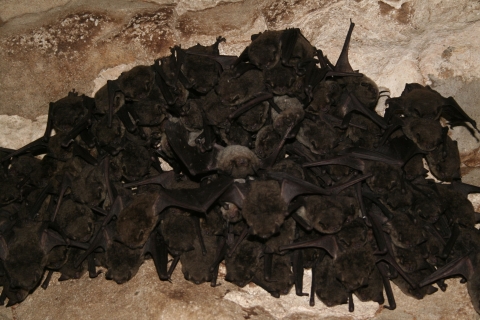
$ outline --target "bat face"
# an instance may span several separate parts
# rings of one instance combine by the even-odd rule
[[[373,301],[382,304],[385,302],[383,293],[384,289],[382,278],[380,273],[376,267],[374,267],[367,281],[367,285],[359,288],[354,291],[355,295],[362,301]]]
[[[423,229],[418,225],[412,222],[410,218],[405,214],[399,212],[395,212],[394,218],[385,224],[385,230],[390,234],[393,244],[398,247],[406,249],[409,249],[425,241],[426,241]]]
[[[442,128],[438,121],[432,119],[424,118],[404,118],[405,125],[403,127],[403,131],[408,138],[415,142],[420,149],[424,151],[432,151],[436,149],[442,142],[442,137],[443,133]]]
[[[456,141],[454,141],[448,136],[447,136],[444,143],[441,146],[430,152],[426,155],[426,159],[430,169],[431,173],[438,179],[449,182],[455,180],[461,179],[460,168],[460,157]]]
[[[275,146],[279,144],[282,138],[274,129],[273,126],[269,125],[264,127],[258,132],[256,141],[255,142],[255,152],[260,159],[265,159],[274,152]]]
[[[401,181],[400,173],[397,168],[389,164],[376,161],[378,162],[367,163],[367,172],[372,172],[373,176],[366,179],[366,183],[373,192],[377,194],[385,194],[398,186],[399,181]]]
[[[306,111],[315,114],[320,114],[323,112],[328,112],[332,107],[338,105],[342,91],[340,85],[335,81],[327,80],[319,83],[315,88],[312,94],[312,100],[308,106],[307,105]]]
[[[215,88],[215,90],[223,104],[230,106],[237,106],[253,98],[257,93],[265,92],[265,88],[263,76],[263,73],[259,70],[252,69],[237,77],[235,69],[231,69],[223,72],[221,76],[218,84]]]
[[[189,100],[182,108],[180,120],[183,125],[188,131],[192,132],[199,131],[203,130],[204,126],[203,119],[202,110],[200,106],[204,100],[200,99],[197,99],[195,100]]]
[[[59,100],[51,105],[52,111],[53,128],[58,132],[63,132],[65,133],[71,131],[87,114],[88,110],[84,107],[83,102],[83,97],[78,95],[74,93],[70,93],[67,97]]]
[[[154,73],[149,66],[137,66],[126,72],[122,73],[118,79],[116,80],[121,91],[122,91],[126,98],[133,99],[142,99],[146,98],[149,94],[154,84]]]
[[[193,90],[203,94],[207,93],[215,87],[218,83],[221,71],[219,64],[215,61],[214,57],[219,55],[218,48],[218,41],[215,45],[208,47],[197,45],[184,51],[186,53],[183,57],[184,60],[181,67],[181,71]],[[206,54],[204,55],[198,55],[196,54]]]
[[[250,61],[260,69],[269,69],[275,66],[279,61],[281,57],[281,31],[266,31],[257,35],[248,48],[248,56]]]
[[[103,117],[97,122],[92,125],[92,132],[100,146],[103,147],[108,147],[112,148],[116,151],[119,149],[122,142],[122,139],[125,133],[125,128],[118,116],[114,115],[112,118],[112,124],[109,128],[108,123],[108,117],[106,116]]]
[[[257,269],[260,265],[260,256],[262,252],[261,246],[258,242],[254,242],[244,239],[230,257],[228,255],[225,259],[225,263],[227,271],[225,278],[225,280],[233,283],[241,287],[242,287],[249,283],[253,278]]]
[[[355,247],[341,253],[334,261],[334,268],[336,273],[336,277],[344,286],[348,292],[352,292],[366,285],[367,285],[368,279],[374,268],[373,260],[374,260],[373,252],[370,246],[368,244],[362,247]]]
[[[344,286],[335,277],[331,258],[325,257],[321,263],[320,263],[313,269],[315,281],[314,285],[316,289],[315,292],[318,298],[326,305],[330,307],[338,305],[345,304],[348,302],[348,294]]]
[[[287,205],[281,195],[280,187],[277,181],[273,180],[269,180],[267,181],[252,181],[250,190],[244,202],[242,210],[242,214],[247,223],[252,229],[252,234],[256,235],[262,238],[268,238],[278,231],[280,227],[283,223],[287,212]]]
[[[294,279],[293,274],[291,270],[290,263],[289,259],[283,256],[273,255],[272,271],[272,280],[268,281],[264,279],[263,271],[258,268],[253,279],[253,282],[263,288],[273,296],[278,298],[281,295],[287,295],[294,283]]]
[[[157,197],[153,194],[147,193],[143,193],[134,197],[132,202],[119,213],[116,225],[119,241],[132,249],[142,248],[145,244],[150,234],[156,226],[159,220],[159,216],[154,210],[154,203]]]
[[[273,127],[281,136],[284,136],[290,128],[293,128],[299,124],[304,118],[305,113],[302,107],[294,104],[288,108],[282,111],[278,116],[274,118]]]
[[[182,271],[186,280],[192,281],[193,283],[198,284],[211,281],[213,277],[211,269],[217,258],[217,252],[218,246],[217,237],[205,234],[202,228],[202,235],[205,245],[208,249],[205,255],[203,254],[199,239],[195,239],[194,245],[194,249],[190,251],[182,253],[180,260],[182,264]]]
[[[290,94],[290,95],[294,94],[298,92],[301,86],[301,78],[297,76],[294,69],[287,67],[283,66],[281,63],[277,63],[273,68],[267,68],[263,70],[265,80],[268,90],[276,95],[280,96]]]
[[[339,142],[339,137],[336,131],[329,125],[321,120],[314,122],[310,120],[305,119],[302,124],[296,137],[297,140],[305,146],[309,148],[312,153],[321,155],[325,154],[330,150],[336,147]]]
[[[218,155],[217,160],[217,166],[219,171],[227,174],[235,178],[245,178],[250,175],[254,175],[254,174],[260,165],[260,162],[256,155],[248,148],[243,146],[236,145],[225,147]]]
[[[75,179],[72,183],[73,188],[73,196],[76,201],[92,206],[96,206],[105,199],[107,192],[107,188],[105,180],[101,166],[92,166],[83,168],[81,175]]]
[[[85,205],[77,203],[70,199],[63,200],[59,210],[56,216],[56,222],[59,226],[61,230],[64,230],[65,236],[73,240],[77,240],[81,242],[85,242],[89,241],[93,234],[94,230],[94,217],[90,208]]]
[[[0,183],[0,190],[1,194],[0,199],[0,205],[3,206],[11,203],[21,198],[21,194],[20,190],[17,189],[19,188],[11,187],[16,185],[16,181],[12,178],[1,179],[3,180]]]
[[[322,233],[329,234],[334,234],[341,230],[342,227],[353,214],[351,209],[352,199],[345,197],[310,196],[305,198],[305,206],[307,217],[314,229]]]
[[[114,162],[116,167],[120,169],[123,177],[129,181],[133,181],[138,180],[143,177],[147,174],[150,167],[151,161],[150,155],[146,148],[138,145],[131,142],[128,142],[123,145],[123,149],[120,153],[119,156],[114,158]]]
[[[237,121],[240,125],[243,128],[247,131],[252,132],[256,132],[260,130],[263,126],[268,118],[269,112],[269,103],[265,101],[260,103],[247,111],[238,117]]]
[[[131,279],[137,272],[140,266],[143,262],[143,255],[141,249],[131,249],[119,242],[113,241],[106,251],[106,265],[108,269],[105,275],[106,279],[115,281],[116,283],[121,284]]]
[[[168,208],[164,218],[161,222],[161,232],[168,247],[177,252],[186,252],[194,249],[195,234],[195,230],[192,219],[188,213],[175,208]]]
[[[10,236],[7,240],[8,246],[8,253],[3,262],[4,267],[9,279],[11,287],[27,290],[33,289],[40,281],[43,274],[43,270],[47,263],[47,253],[40,242],[39,235],[39,229],[41,224],[37,223],[29,223],[24,225],[14,227],[11,232]]]
[[[373,110],[375,107],[379,97],[379,91],[378,87],[375,82],[371,79],[364,75],[360,77],[355,76],[353,77],[341,77],[339,80],[340,83],[344,85],[352,91],[361,104]]]

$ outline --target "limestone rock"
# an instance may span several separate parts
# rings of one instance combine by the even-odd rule
[[[350,60],[353,67],[366,74],[381,86],[389,88],[393,97],[401,94],[405,83],[414,82],[430,85],[445,96],[451,95],[480,124],[479,94],[480,90],[480,2],[467,0],[282,0],[193,1],[181,0],[119,1],[91,0],[68,1],[60,0],[3,0],[0,10],[0,143],[2,147],[17,148],[42,135],[49,103],[65,96],[71,89],[91,95],[109,79],[114,79],[122,72],[140,64],[152,64],[153,60],[169,53],[169,47],[176,45],[188,47],[198,43],[211,45],[220,34],[228,40],[220,46],[221,53],[238,55],[250,41],[250,35],[269,29],[299,27],[308,40],[335,62],[340,52],[351,18],[356,24],[350,48]],[[171,283],[159,282],[151,261],[147,261],[133,280],[120,286],[102,277],[58,283],[55,278],[46,291],[39,289],[21,304],[10,309],[0,309],[0,319],[58,319],[62,318],[131,319],[172,318],[187,319],[208,318],[231,319],[333,319],[388,319],[479,318],[471,305],[465,286],[451,279],[446,293],[440,292],[419,301],[404,296],[394,287],[398,308],[392,312],[376,305],[357,303],[355,313],[349,313],[346,306],[326,309],[318,300],[316,308],[309,308],[307,299],[293,294],[277,299],[253,286],[238,288],[220,279],[221,286],[212,288],[206,284],[197,286],[184,280],[178,268]],[[477,140],[461,127],[453,130],[452,136],[459,141],[465,182],[480,185],[480,149]],[[477,212],[480,208],[478,197],[474,202]]]

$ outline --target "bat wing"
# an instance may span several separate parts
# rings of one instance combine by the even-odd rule
[[[85,259],[88,256],[92,253],[98,248],[100,247],[104,249],[104,251],[106,251],[109,244],[113,241],[110,234],[111,230],[105,227],[101,227],[91,243],[90,244],[84,253],[78,257],[74,264],[75,268],[79,268],[78,267]]]
[[[459,192],[462,193],[466,198],[469,194],[474,193],[480,193],[480,187],[473,185],[463,183],[459,181],[452,181],[451,185],[450,185],[454,190]]]
[[[403,162],[403,163],[407,163],[412,157],[418,154],[426,154],[426,152],[418,148],[417,144],[410,139],[404,136],[390,139],[390,145],[394,151]]]
[[[359,171],[364,172],[365,168],[365,163],[359,158],[351,157],[347,155],[343,155],[329,159],[324,160],[315,162],[306,163],[301,166],[306,167],[321,166],[328,165],[340,165],[347,166],[354,169]]]
[[[465,112],[451,96],[445,99],[447,104],[443,106],[440,115],[444,118],[450,122],[454,123],[461,122],[467,122],[471,124],[478,132],[480,132],[476,125],[476,121],[469,117]]]
[[[44,136],[30,143],[19,149],[14,151],[3,157],[0,161],[1,162],[7,161],[11,158],[15,157],[28,152],[33,153],[34,153],[38,152],[39,154],[46,153],[49,151],[48,144],[44,139]]]
[[[174,179],[175,175],[174,171],[167,171],[156,176],[139,181],[132,182],[130,183],[124,184],[124,187],[129,188],[145,185],[150,184],[158,184],[164,187],[167,184],[165,183]]]
[[[335,71],[346,72],[352,72],[354,71],[349,62],[348,55],[349,44],[351,39],[351,36],[355,25],[351,20],[349,29],[340,55],[335,66]]]
[[[339,253],[339,248],[336,240],[333,235],[320,236],[320,237],[316,239],[303,241],[295,243],[289,245],[279,246],[279,251],[299,249],[306,248],[321,248],[328,252],[329,256],[330,254],[335,260]]]
[[[203,56],[207,57],[217,62],[221,66],[222,70],[226,70],[230,68],[237,60],[239,56],[229,55],[221,55],[203,54],[199,53],[187,52],[187,54]]]
[[[366,149],[355,147],[347,148],[340,153],[343,155],[349,155],[349,156],[365,160],[369,160],[378,161],[393,165],[397,165],[399,166],[403,165],[403,161],[391,156],[381,152]]]
[[[300,30],[297,28],[291,28],[283,31],[280,38],[281,44],[281,54],[282,62],[284,63],[288,63],[293,53],[297,39],[300,35]]]
[[[165,189],[161,191],[159,196],[155,202],[154,207],[155,212],[158,213],[162,212],[166,208],[172,206],[194,211],[205,213],[212,204],[230,187],[233,182],[232,178],[225,176],[223,176],[203,187],[195,189],[183,189],[173,190]]]
[[[386,129],[388,125],[383,118],[379,116],[376,112],[364,106],[357,98],[353,93],[349,92],[345,100],[344,105],[348,111],[346,113],[347,115],[355,111],[360,113],[367,117],[374,122],[383,129]],[[346,127],[346,122],[349,118],[345,117],[342,123],[342,127]]]
[[[74,266],[77,267],[83,262],[86,257],[99,247],[101,247],[106,251],[108,244],[112,241],[110,233],[111,231],[107,226],[114,216],[118,216],[119,213],[123,210],[124,206],[123,202],[121,197],[117,196],[110,210],[107,215],[104,219],[100,228],[90,244],[84,253],[78,257],[78,258],[75,262]]]
[[[268,92],[264,92],[260,93],[255,97],[247,101],[238,107],[238,109],[231,114],[229,116],[230,121],[231,120],[235,119],[241,115],[254,107],[262,102],[270,99],[273,98],[273,94]]]
[[[231,184],[229,188],[222,194],[218,200],[222,202],[230,202],[234,204],[239,208],[243,208],[243,201],[247,192],[247,185],[244,183],[240,183],[236,182],[232,184]]]
[[[48,254],[54,247],[59,246],[74,246],[83,249],[88,249],[89,245],[86,243],[82,243],[77,241],[69,240],[70,239],[65,240],[60,234],[48,228],[43,230],[41,236],[40,240],[40,244],[46,254]]]
[[[335,187],[326,189],[313,184],[298,178],[289,175],[284,173],[275,172],[271,172],[267,175],[274,179],[282,181],[281,190],[281,194],[286,203],[288,204],[296,197],[303,194],[310,194],[333,195],[337,194],[344,189],[348,187],[352,186],[361,181],[362,181],[371,176],[372,175],[363,175],[356,178],[350,181]]]
[[[163,240],[162,236],[158,232],[154,230],[150,235],[148,239],[144,248],[144,253],[150,254],[154,262],[157,272],[159,279],[164,281],[170,279],[167,268],[168,258],[168,251],[167,246]]]
[[[433,273],[422,281],[420,284],[421,287],[445,278],[457,275],[461,275],[467,279],[471,279],[474,273],[474,267],[470,258],[468,254],[447,264]]]
[[[8,256],[9,252],[7,243],[4,237],[0,235],[0,258],[3,262]]]
[[[215,147],[209,151],[203,153],[199,151],[197,147],[193,147],[188,144],[188,131],[179,123],[168,121],[165,130],[169,144],[177,156],[189,172],[193,176],[210,172],[216,170],[216,160],[218,151]]]

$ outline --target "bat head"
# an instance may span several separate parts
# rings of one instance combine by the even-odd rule
[[[287,205],[281,195],[281,191],[279,183],[275,180],[259,181],[255,180],[251,182],[251,188],[243,203],[242,214],[248,224],[252,229],[252,234],[256,235],[262,238],[268,238],[278,231],[284,220],[287,213]]]
[[[237,118],[236,122],[246,130],[250,132],[256,132],[260,130],[264,125],[268,118],[269,114],[269,102],[265,101],[258,104],[252,108],[246,111]]]
[[[150,234],[156,226],[158,221],[158,216],[153,209],[153,204],[157,197],[155,194],[143,193],[134,197],[133,201],[118,214],[118,218],[116,222],[117,233],[118,235],[118,240],[127,246],[132,249],[140,248],[144,246]]]
[[[66,133],[72,130],[80,121],[84,119],[88,112],[83,103],[83,96],[79,96],[75,93],[70,93],[67,97],[61,99],[51,105],[52,111],[52,122],[53,127],[57,133],[61,132]]]
[[[252,42],[248,48],[248,55],[250,62],[257,66],[260,69],[269,69],[275,66],[280,61],[281,55],[281,43],[280,38],[283,31],[270,31],[268,30],[252,37]]]
[[[114,280],[116,283],[121,284],[126,282],[129,280],[137,273],[140,266],[143,262],[143,257],[141,249],[131,249],[124,245],[118,242],[113,241],[111,246],[109,246],[106,252],[107,258],[107,264],[108,270],[105,275],[106,279],[110,280]]]
[[[137,66],[126,72],[122,73],[118,79],[117,78],[118,85],[125,96],[131,99],[145,99],[150,92],[154,84],[154,73],[151,67],[147,66]]]
[[[92,236],[94,231],[94,217],[91,209],[87,206],[76,202],[70,199],[63,200],[55,219],[56,222],[67,237],[73,240],[84,242],[88,242]]]
[[[47,253],[40,240],[40,234],[39,229],[42,224],[36,223],[27,223],[14,226],[6,242],[8,250],[3,250],[3,265],[9,279],[11,288],[29,290],[35,288],[42,278],[44,269],[47,263]]]
[[[235,178],[245,178],[250,175],[254,175],[260,164],[259,160],[255,154],[248,148],[243,146],[237,145],[226,146],[218,155],[217,158],[217,166],[218,170],[227,174]]]
[[[404,122],[403,131],[408,138],[415,142],[419,149],[429,152],[434,150],[442,143],[443,139],[443,132],[442,127],[438,121],[438,120],[426,118],[414,118],[404,117]]]

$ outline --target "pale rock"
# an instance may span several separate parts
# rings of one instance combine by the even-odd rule
[[[77,92],[92,95],[109,80],[139,64],[151,65],[156,58],[169,54],[169,48],[176,44],[186,48],[198,42],[205,45],[212,44],[219,35],[228,40],[220,45],[221,54],[239,54],[249,44],[251,35],[265,30],[298,27],[309,41],[335,62],[341,50],[351,19],[356,23],[350,47],[350,64],[390,91],[392,97],[400,95],[406,83],[415,82],[430,85],[445,96],[453,96],[471,117],[480,123],[480,54],[480,2],[468,0],[290,0],[198,1],[176,0],[117,1],[95,0],[66,1],[62,0],[2,0],[0,11],[0,146],[15,149],[42,136],[45,129],[48,103],[62,98],[75,87]],[[308,298],[295,296],[294,292],[277,300],[252,284],[240,289],[220,278],[220,286],[212,288],[207,284],[195,285],[184,280],[178,266],[171,283],[159,281],[151,261],[147,261],[132,280],[121,286],[100,277],[61,282],[53,280],[47,290],[38,289],[21,304],[10,309],[0,309],[0,319],[58,319],[62,318],[105,319],[195,319],[200,318],[233,319],[415,319],[460,318],[479,319],[470,302],[465,286],[458,283],[458,279],[449,280],[447,292],[438,292],[419,301],[404,295],[393,285],[398,308],[392,312],[374,304],[355,301],[355,313],[349,313],[346,306],[327,308],[317,299],[315,308],[308,307]],[[463,161],[462,170],[465,182],[480,185],[480,151],[477,132],[474,137],[463,127],[452,129],[452,137],[458,141]],[[476,211],[480,211],[480,195],[470,195]],[[307,269],[304,284],[307,293],[311,273]]]

